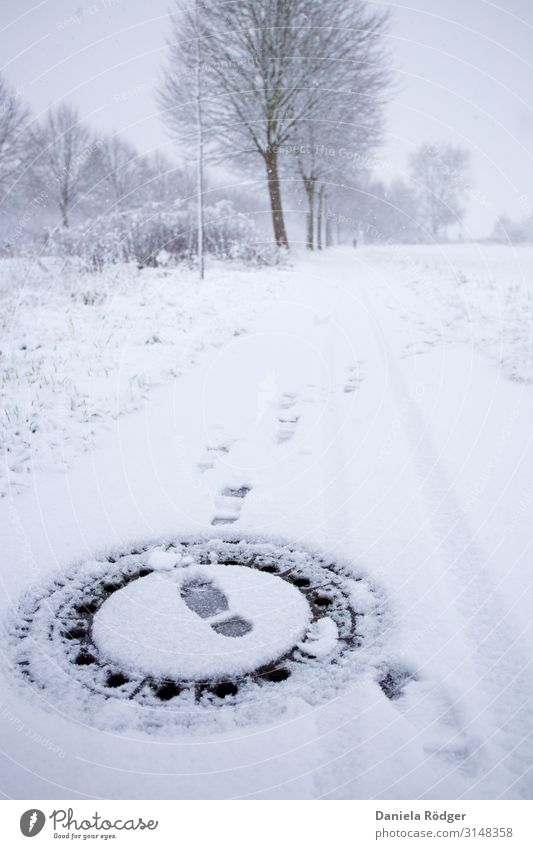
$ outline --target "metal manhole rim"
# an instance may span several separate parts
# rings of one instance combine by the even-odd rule
[[[135,700],[139,705],[146,708],[176,706],[179,697],[194,690],[193,705],[204,708],[237,701],[241,692],[252,684],[262,688],[282,684],[303,666],[310,670],[341,663],[345,654],[359,647],[361,639],[357,627],[357,614],[342,587],[343,580],[360,581],[367,578],[355,576],[349,562],[338,558],[334,560],[322,550],[277,537],[242,533],[231,533],[225,532],[190,533],[135,543],[73,567],[59,579],[49,581],[46,590],[34,594],[33,601],[38,610],[46,599],[64,596],[63,601],[48,610],[53,634],[49,633],[50,642],[62,629],[63,645],[77,646],[78,656],[92,654],[85,662],[73,662],[73,650],[65,649],[63,672],[72,673],[77,685],[81,685],[94,695],[119,701]],[[79,609],[92,602],[92,611],[86,612],[86,617],[92,617],[109,595],[131,582],[153,571],[140,561],[155,550],[167,550],[172,548],[203,552],[204,557],[217,554],[217,562],[259,568],[293,584],[311,601],[314,622],[324,617],[324,607],[331,615],[330,604],[316,604],[316,599],[327,598],[328,591],[337,597],[334,601],[329,596],[329,602],[349,618],[349,634],[345,629],[339,640],[339,650],[328,660],[298,655],[295,647],[271,663],[244,675],[222,680],[189,681],[149,676],[139,677],[98,656],[90,639],[90,622],[85,626],[85,636],[81,635],[83,617]],[[19,670],[27,679],[32,677],[31,664],[25,659],[19,662]],[[75,609],[79,612],[70,628],[71,634],[66,635],[65,617]],[[31,623],[37,616],[37,611],[26,617],[26,638],[31,635]],[[101,594],[95,608],[95,588],[106,587],[106,594]],[[74,600],[68,591],[76,589],[78,595]],[[74,586],[81,573],[82,585]],[[87,671],[98,673],[91,678]],[[107,683],[103,686],[102,679],[105,674]],[[313,580],[313,571],[320,577]]]

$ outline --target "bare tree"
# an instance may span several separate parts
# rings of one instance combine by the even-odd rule
[[[139,154],[134,146],[117,136],[113,135],[100,141],[95,147],[95,154],[94,159],[95,169],[101,173],[99,183],[105,193],[105,199],[115,207],[131,206],[135,199],[135,193],[148,177],[147,163]]]
[[[384,206],[383,225],[382,229],[387,239],[399,242],[420,242],[422,235],[422,228],[417,211],[417,197],[412,185],[399,178],[395,178],[386,188],[383,196]]]
[[[205,28],[199,2],[195,0],[192,7],[187,7],[180,2],[176,2],[177,10],[172,17],[172,35],[168,44],[169,56],[159,91],[159,98],[163,111],[163,117],[172,134],[187,148],[195,150],[196,168],[197,238],[198,269],[200,279],[204,279],[204,183],[205,127],[206,113],[203,53],[205,49]]]
[[[143,157],[140,167],[143,172],[142,189],[143,197],[147,200],[171,204],[177,200],[182,200],[194,197],[196,192],[196,177],[190,170],[185,169],[159,150],[155,150],[152,154]]]
[[[0,75],[0,190],[4,192],[7,184],[12,177],[14,177],[22,162],[25,152],[25,145],[27,140],[25,131],[29,120],[29,112],[16,93]]]
[[[298,173],[302,181],[307,206],[306,219],[306,245],[311,251],[316,244],[319,249],[325,244],[331,244],[331,232],[322,234],[327,227],[330,198],[337,196],[343,185],[356,182],[361,171],[368,167],[372,150],[380,141],[381,115],[377,109],[371,121],[356,123],[351,114],[346,116],[352,120],[334,121],[324,118],[302,123],[298,129],[298,142],[295,146]]]
[[[278,246],[288,247],[282,204],[279,168],[279,148],[287,143],[300,117],[305,114],[306,98],[301,95],[306,89],[312,95],[306,100],[309,106],[317,95],[310,84],[309,78],[314,60],[313,30],[306,26],[306,11],[310,4],[304,0],[272,0],[266,3],[258,3],[253,0],[215,4],[218,22],[212,16],[214,6],[210,6],[211,18],[209,49],[215,95],[220,98],[220,115],[221,143],[236,151],[253,151],[263,159],[268,187],[275,240]]]
[[[204,188],[203,182],[204,154],[204,135],[202,98],[202,50],[201,33],[199,18],[198,0],[195,0],[194,15],[194,27],[196,36],[195,55],[195,95],[196,117],[197,149],[198,153],[197,160],[197,202],[198,224],[198,263],[200,280],[204,279],[204,198],[203,194]]]
[[[346,57],[339,43],[339,34],[343,29],[344,13],[339,20],[326,19],[325,5],[312,0],[270,0],[260,3],[255,0],[216,0],[203,8],[202,15],[205,37],[205,54],[210,104],[216,115],[218,148],[231,154],[254,153],[263,159],[269,194],[275,240],[279,246],[288,247],[282,204],[279,155],[302,119],[310,120],[328,95],[323,86],[328,72]]]
[[[98,147],[90,130],[80,119],[77,109],[66,103],[49,110],[42,125],[35,138],[37,149],[36,167],[41,179],[50,190],[51,195],[59,209],[63,226],[69,227],[71,210],[91,184],[91,171],[94,183],[95,176],[94,170]]]
[[[529,217],[524,220],[518,221],[513,220],[503,214],[496,219],[492,233],[489,237],[491,241],[495,241],[509,244],[531,243],[533,239],[532,221]]]
[[[316,230],[317,249],[321,251],[323,246],[322,241],[322,235],[324,212],[324,199],[325,185],[321,183],[318,193],[317,225]]]
[[[278,246],[288,247],[281,192],[281,158],[285,146],[294,142],[304,122],[312,130],[313,122],[328,112],[330,129],[341,110],[359,127],[365,123],[368,138],[377,125],[388,75],[385,67],[382,41],[388,15],[381,10],[372,12],[362,0],[329,0],[327,5],[311,0],[212,0],[207,4],[197,0],[190,12],[179,5],[173,20],[173,34],[161,92],[165,120],[185,144],[196,137],[198,150],[202,148],[202,134],[225,157],[239,157],[247,153],[259,155],[264,162],[275,240]],[[313,230],[314,191],[318,176],[311,170],[301,173],[309,202],[308,241]]]
[[[467,186],[467,172],[470,162],[470,152],[463,148],[449,144],[440,144],[424,144],[410,156],[409,162],[411,174],[417,191],[420,217],[428,222],[430,231],[434,239],[442,238],[446,227],[453,223],[461,223],[465,210],[462,204]]]
[[[294,137],[298,161],[298,170],[303,181],[307,203],[307,248],[312,249],[314,245],[314,222],[315,202],[318,198],[316,237],[318,247],[322,248],[322,222],[326,220],[327,197],[326,184],[331,181],[339,183],[351,176],[363,166],[369,154],[381,141],[383,122],[383,108],[390,93],[391,76],[389,58],[384,44],[388,23],[388,12],[371,8],[362,0],[331,0],[326,4],[317,4],[314,21],[318,53],[331,59],[316,68],[313,83],[318,87],[322,95],[312,111],[305,115],[295,128]]]

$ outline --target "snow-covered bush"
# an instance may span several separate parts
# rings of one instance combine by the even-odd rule
[[[155,202],[136,209],[120,210],[87,221],[75,228],[56,230],[48,239],[46,249],[49,254],[80,258],[85,269],[99,271],[109,264],[124,262],[134,262],[141,267],[173,264],[193,261],[197,251],[197,219],[195,206],[178,203],[172,207]],[[220,259],[232,259],[255,265],[275,264],[279,259],[277,250],[262,241],[253,221],[248,216],[236,211],[230,201],[223,200],[205,209],[205,251]]]
[[[207,252],[221,259],[238,259],[247,264],[269,265],[277,263],[280,258],[278,249],[261,237],[252,219],[243,213],[236,212],[231,201],[221,200],[205,209],[205,248]],[[194,251],[196,251],[196,241],[197,231],[194,229]]]

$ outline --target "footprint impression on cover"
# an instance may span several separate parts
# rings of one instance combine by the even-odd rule
[[[182,599],[191,611],[207,621],[211,620],[210,625],[215,632],[223,636],[234,638],[243,636],[252,630],[252,624],[238,615],[232,615],[229,610],[228,600],[223,591],[213,584],[209,578],[194,578],[182,586],[181,593]],[[229,614],[225,619],[219,617],[226,612]]]

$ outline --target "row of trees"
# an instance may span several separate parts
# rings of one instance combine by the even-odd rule
[[[520,220],[513,220],[506,216],[500,216],[497,220],[490,238],[491,240],[499,242],[516,244],[533,242],[533,218],[531,214]]]
[[[352,210],[352,224],[369,242],[403,242],[410,243],[446,240],[450,226],[460,230],[466,209],[466,203],[472,188],[469,178],[470,154],[466,149],[445,143],[437,144],[423,144],[409,155],[406,178],[397,177],[387,183],[375,178],[370,172],[363,176],[358,187],[342,203],[343,211]]]
[[[357,180],[362,162],[381,140],[384,104],[390,91],[391,75],[385,42],[388,14],[360,0],[328,0],[328,4],[309,0],[209,0],[183,4],[178,0],[172,21],[169,54],[159,95],[163,119],[184,150],[189,150],[199,165],[199,196],[201,191],[203,161],[230,160],[242,169],[262,162],[269,198],[275,242],[281,248],[289,247],[282,197],[282,185],[299,178],[307,204],[307,244],[311,249],[321,238],[321,222],[325,217],[328,187]],[[358,154],[344,159],[322,155],[325,144]]]
[[[372,161],[382,136],[384,107],[391,90],[390,62],[385,48],[388,14],[360,0],[329,0],[328,5],[309,0],[217,0],[188,2],[184,7],[177,2],[159,96],[163,120],[179,144],[179,153],[196,164],[196,181],[189,169],[179,168],[161,154],[141,157],[133,146],[117,136],[98,137],[69,103],[50,109],[42,121],[34,121],[25,105],[0,78],[0,192],[27,213],[28,199],[35,214],[55,208],[64,229],[86,216],[137,207],[151,201],[172,204],[179,198],[197,197],[197,239],[200,269],[203,273],[205,161],[215,173],[220,162],[255,177],[260,164],[266,182],[275,240],[278,247],[289,247],[283,198],[301,203],[305,207],[307,248],[331,244],[334,231],[362,231],[370,241],[419,241],[443,238],[449,224],[462,219],[469,153],[449,145],[424,145],[410,157],[410,180],[384,184],[372,176]]]
[[[116,135],[104,136],[96,133],[82,120],[76,107],[66,102],[49,109],[42,121],[36,121],[25,104],[0,76],[0,193],[2,216],[9,219],[11,227],[5,231],[8,239],[18,240],[25,235],[30,237],[40,231],[46,221],[52,227],[59,221],[63,228],[103,212],[136,207],[151,202],[171,202],[194,194],[194,182],[189,173],[158,152],[148,156],[141,155],[132,144]]]
[[[301,199],[306,209],[306,243],[309,250],[331,244],[334,229],[361,231],[372,241],[424,241],[444,238],[450,224],[460,223],[464,214],[468,182],[469,152],[450,144],[423,145],[409,157],[409,178],[386,185],[372,177],[372,159],[382,140],[384,108],[392,91],[391,61],[386,48],[388,12],[360,0],[328,0],[328,4],[309,0],[213,0],[177,1],[159,97],[163,119],[181,147],[198,165],[199,246],[201,251],[203,164],[227,160],[241,170],[262,168],[268,190],[275,242],[281,248],[289,246],[282,198]]]

